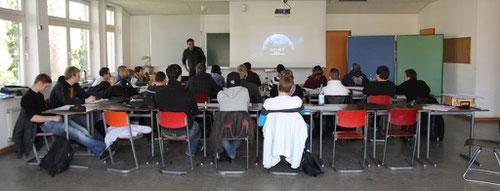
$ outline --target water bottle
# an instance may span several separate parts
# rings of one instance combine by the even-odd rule
[[[324,104],[325,97],[323,89],[323,84],[321,84],[320,87],[318,98],[318,104],[321,106],[325,105]]]

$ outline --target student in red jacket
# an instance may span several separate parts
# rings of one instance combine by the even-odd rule
[[[320,85],[326,86],[328,81],[324,75],[323,76],[323,71],[321,67],[322,66],[317,65],[312,69],[312,73],[305,82],[303,86],[305,88],[315,89],[320,87]]]

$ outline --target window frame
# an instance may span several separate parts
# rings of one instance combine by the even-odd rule
[[[11,9],[0,7],[0,19],[3,20],[9,21],[18,22],[21,28],[21,33],[20,31],[19,38],[20,42],[19,43],[19,56],[20,62],[18,66],[17,72],[19,85],[27,85],[26,80],[25,74],[25,70],[26,66],[25,65],[26,57],[28,56],[26,46],[27,41],[26,24],[25,15],[26,5],[24,0],[19,0],[21,4],[21,9],[19,10]]]

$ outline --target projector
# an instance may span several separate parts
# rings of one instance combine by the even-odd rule
[[[291,11],[291,10],[290,8],[286,9],[282,8],[280,9],[276,9],[274,14],[277,15],[290,15]]]

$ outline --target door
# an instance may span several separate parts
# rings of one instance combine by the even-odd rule
[[[339,70],[340,76],[340,80],[346,74],[347,68],[347,37],[350,36],[350,31],[326,31],[326,63],[327,69],[323,71],[325,75],[329,80],[329,72],[331,68],[335,68]]]

